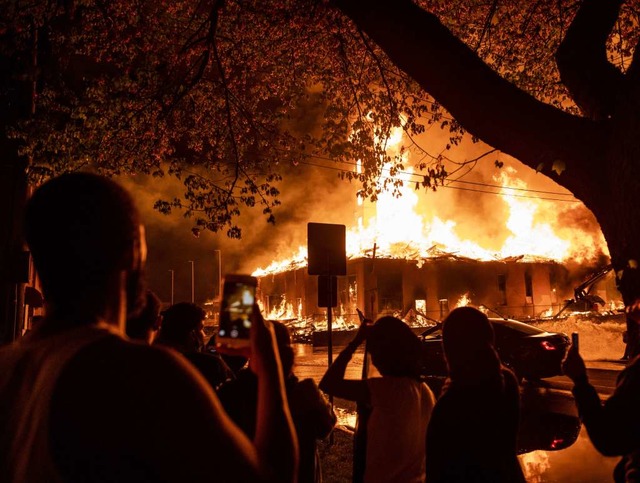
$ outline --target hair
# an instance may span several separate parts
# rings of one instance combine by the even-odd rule
[[[407,324],[395,317],[386,316],[377,320],[371,328],[367,337],[367,348],[371,355],[373,363],[383,376],[394,376],[419,377],[420,372],[421,350],[420,340]]]
[[[162,313],[163,317],[162,326],[158,338],[158,343],[173,344],[182,344],[188,341],[192,331],[199,329],[206,315],[204,310],[196,304],[184,302],[180,302],[173,305]]]
[[[136,317],[133,317],[127,320],[126,328],[126,332],[129,337],[133,339],[146,341],[151,331],[159,329],[158,320],[160,316],[161,306],[161,302],[158,296],[150,290],[147,290],[146,295],[146,302],[144,307]]]
[[[64,313],[75,313],[75,308],[82,304],[85,308],[91,308],[95,315],[101,315],[107,308],[109,296],[108,290],[117,274],[124,269],[133,272],[133,268],[126,266],[127,257],[136,245],[140,246],[140,221],[138,212],[130,195],[116,183],[106,178],[88,173],[70,173],[51,179],[37,189],[27,204],[25,220],[25,237],[32,254],[35,266],[41,281],[45,299],[54,310]]]
[[[493,329],[486,315],[473,307],[466,306],[454,309],[444,320],[442,329],[443,339],[443,346],[451,380],[477,381],[500,377],[500,361],[494,347],[494,334]]]

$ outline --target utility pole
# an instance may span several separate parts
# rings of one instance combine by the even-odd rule
[[[221,263],[221,250],[214,250],[214,253],[217,253],[217,272],[218,284],[217,288],[216,297],[219,298],[221,297],[222,289],[222,276],[221,272],[222,268]]]
[[[174,271],[175,270],[171,269],[169,271],[171,274],[171,305],[174,305]]]
[[[194,280],[195,282],[194,273],[194,261],[192,260],[188,260],[191,265],[191,303],[195,303],[195,289]]]

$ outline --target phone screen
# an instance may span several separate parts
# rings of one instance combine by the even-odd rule
[[[251,326],[251,317],[255,300],[255,284],[248,283],[244,281],[231,279],[224,282],[223,295],[219,324],[218,337],[232,339],[249,339]]]

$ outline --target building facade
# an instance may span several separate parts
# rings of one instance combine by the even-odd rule
[[[373,320],[383,315],[394,314],[415,325],[427,325],[443,318],[456,306],[468,304],[487,307],[488,311],[509,317],[524,319],[557,312],[572,294],[567,271],[563,265],[547,260],[508,259],[497,261],[479,261],[451,256],[443,256],[421,260],[356,258],[348,261],[346,276],[337,277],[336,308],[334,312],[340,323],[352,325],[357,323],[356,307]],[[322,321],[326,319],[326,308],[318,307],[318,276],[308,276],[306,266],[260,277],[258,295],[265,312],[274,318],[296,318],[300,320]]]

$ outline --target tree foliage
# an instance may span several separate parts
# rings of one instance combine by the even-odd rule
[[[412,150],[415,171],[423,176],[422,186],[433,189],[471,161],[454,164],[446,153],[430,153],[414,140],[432,124],[450,131],[449,148],[455,148],[465,134],[463,127],[377,47],[358,27],[330,5],[317,0],[131,0],[59,2],[3,1],[0,13],[0,55],[14,82],[3,84],[4,96],[11,99],[15,84],[28,90],[35,81],[35,109],[12,122],[10,135],[21,141],[21,153],[29,159],[29,173],[35,183],[54,174],[88,167],[109,175],[142,173],[179,178],[184,184],[184,196],[171,200],[158,200],[155,207],[166,213],[178,207],[194,219],[195,230],[226,230],[229,237],[241,236],[235,218],[243,207],[260,206],[268,222],[274,222],[273,208],[278,204],[278,183],[288,170],[316,155],[347,164],[340,177],[360,182],[360,195],[375,198],[381,189],[396,189],[401,182],[392,175],[405,168],[401,153]],[[424,0],[419,3],[434,14],[503,77],[542,101],[574,114],[579,112],[561,81],[553,57],[578,8],[578,1],[539,0],[535,2],[462,0],[455,2]],[[624,8],[609,42],[609,59],[623,71],[629,63],[637,37],[637,4],[634,0]],[[388,154],[386,147],[392,128],[403,127],[406,142],[397,155]],[[362,173],[349,168],[355,160],[362,160]]]
[[[116,0],[112,2],[84,1],[72,4],[3,2],[1,47],[4,58],[13,60],[15,78],[36,80],[35,112],[14,122],[10,135],[22,141],[22,152],[30,161],[29,172],[34,182],[59,173],[88,167],[109,175],[142,173],[177,177],[185,183],[184,197],[156,202],[156,207],[165,213],[179,207],[195,219],[196,229],[225,230],[230,237],[241,236],[234,219],[242,206],[260,206],[268,221],[274,221],[273,209],[278,203],[278,181],[289,168],[315,154],[345,161],[362,160],[367,174],[357,175],[348,169],[343,176],[360,180],[364,197],[376,194],[383,161],[395,164],[393,170],[402,168],[399,157],[393,159],[386,153],[385,142],[391,128],[402,124],[411,136],[422,132],[429,113],[440,111],[418,87],[366,42],[362,34],[327,5],[289,0],[253,1]],[[421,162],[436,176],[445,175],[437,158]]]

